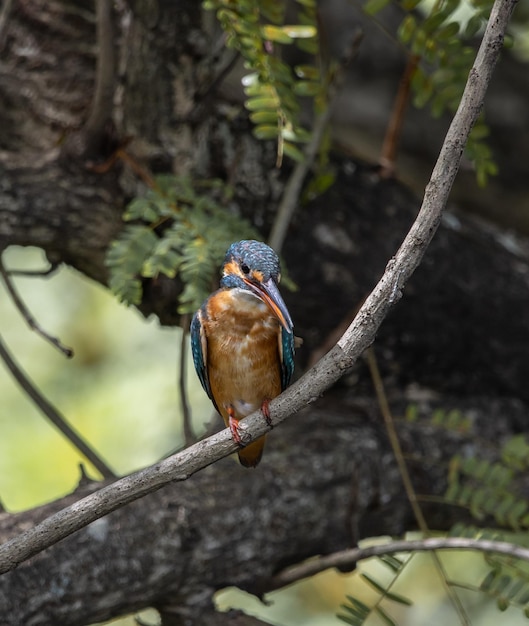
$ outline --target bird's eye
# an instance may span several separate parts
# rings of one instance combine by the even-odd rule
[[[244,263],[242,264],[241,265],[241,269],[244,274],[246,274],[246,275],[250,273],[250,268]]]

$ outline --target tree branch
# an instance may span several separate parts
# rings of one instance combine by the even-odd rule
[[[273,578],[272,582],[273,588],[281,588],[330,568],[349,568],[353,570],[359,561],[374,557],[404,552],[434,552],[438,550],[450,550],[454,549],[475,550],[480,552],[501,554],[524,560],[529,562],[529,549],[516,544],[500,541],[459,537],[432,537],[424,539],[391,541],[387,543],[374,545],[363,548],[355,548],[324,556],[316,557],[306,562],[287,568]]]
[[[11,297],[14,304],[23,318],[30,328],[55,347],[67,357],[71,358],[74,354],[72,349],[66,346],[57,338],[52,336],[41,327],[31,313],[19,295],[15,287],[10,278],[9,272],[6,271],[0,254],[0,274],[4,282],[6,288]]]
[[[42,394],[25,374],[15,361],[4,344],[0,336],[0,357],[14,378],[26,394],[34,403],[39,410],[64,436],[102,475],[105,479],[116,478],[116,474],[109,467],[80,435],[70,426],[66,420]]]
[[[409,232],[394,258],[390,260],[382,277],[359,311],[358,315],[334,348],[300,379],[270,404],[272,424],[277,425],[317,398],[346,372],[374,339],[377,331],[389,310],[400,298],[405,283],[419,264],[437,228],[460,162],[466,140],[482,108],[487,87],[502,46],[506,28],[517,0],[496,0],[473,67],[470,73],[460,105],[451,124],[426,191],[421,209]],[[51,516],[33,528],[17,536],[0,547],[0,573],[11,570],[23,561],[106,514],[149,493],[154,492],[170,481],[181,481],[221,458],[235,451],[237,447],[227,429],[155,465],[117,481],[110,485]],[[261,436],[270,429],[258,411],[243,421],[245,444]]]

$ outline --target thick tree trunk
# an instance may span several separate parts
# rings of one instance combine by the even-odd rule
[[[212,593],[225,586],[235,585],[259,595],[273,588],[272,576],[282,568],[314,555],[327,553],[353,545],[359,537],[387,534],[399,535],[415,525],[389,445],[379,421],[377,408],[371,398],[358,398],[354,389],[334,391],[278,430],[271,432],[264,460],[256,471],[245,470],[233,459],[225,459],[185,481],[165,488],[97,521],[0,578],[0,615],[5,626],[60,624],[78,626],[150,606],[179,618],[178,624],[202,624],[212,605]],[[444,492],[449,459],[463,446],[475,441],[476,432],[482,438],[493,442],[515,431],[524,414],[519,406],[505,401],[494,407],[475,398],[461,407],[474,411],[473,433],[463,434],[432,426],[427,418],[423,424],[401,423],[399,430],[419,494],[440,495]],[[0,539],[5,539],[84,494],[87,486],[65,499],[26,513],[0,515]],[[425,511],[432,528],[448,528],[456,518],[452,508],[430,505]],[[496,410],[504,410],[505,420],[496,420]],[[407,402],[402,397],[396,408]]]
[[[0,115],[0,251],[9,245],[36,245],[45,250],[52,263],[68,263],[95,280],[106,284],[105,251],[120,229],[123,204],[142,189],[143,183],[122,160],[106,168],[115,148],[130,141],[126,150],[152,171],[193,172],[203,177],[220,176],[234,185],[234,208],[250,217],[266,238],[288,171],[275,170],[275,146],[253,141],[245,114],[208,91],[225,59],[217,60],[214,36],[202,30],[199,2],[172,1],[116,3],[116,87],[108,110],[93,111],[96,57],[93,4],[28,1],[14,4],[8,17],[0,66],[0,93],[5,104]],[[271,435],[264,460],[255,472],[245,471],[231,461],[222,461],[186,482],[166,488],[99,521],[0,578],[0,615],[6,624],[82,624],[152,605],[177,624],[202,624],[211,610],[211,593],[222,586],[235,584],[260,594],[270,588],[272,575],[285,564],[352,544],[359,536],[401,533],[414,525],[378,414],[365,366],[361,362],[331,393]],[[439,496],[444,490],[448,459],[464,444],[480,440],[499,441],[526,428],[529,330],[528,243],[455,214],[449,214],[400,303],[382,328],[375,347],[396,416],[412,402],[424,413],[425,421],[400,427],[416,487],[422,493]],[[375,170],[338,156],[333,162],[337,179],[330,191],[298,208],[284,251],[286,266],[300,291],[284,295],[304,344],[298,354],[298,370],[329,344],[340,325],[351,318],[397,248],[418,207],[418,200],[397,182],[379,180]],[[175,307],[180,287],[177,280],[146,281],[142,312],[157,314],[162,323],[179,323]],[[426,418],[435,407],[460,409],[473,417],[473,432],[467,436],[434,428]],[[66,503],[61,501],[31,512],[0,515],[0,539],[9,537]],[[428,510],[431,527],[447,528],[459,512],[440,507]]]

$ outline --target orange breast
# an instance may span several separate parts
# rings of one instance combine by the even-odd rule
[[[211,391],[217,405],[226,423],[228,423],[227,407],[232,405],[236,418],[240,419],[260,408],[264,400],[271,400],[281,392],[279,341],[280,326],[278,321],[266,305],[256,297],[232,290],[217,293],[209,302],[208,311],[207,335],[208,351],[207,365]]]

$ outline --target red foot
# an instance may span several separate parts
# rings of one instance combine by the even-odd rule
[[[270,413],[269,404],[270,401],[268,399],[264,399],[261,406],[261,411],[263,415],[268,426],[269,426],[273,429],[273,426]]]
[[[241,435],[239,431],[239,420],[235,416],[234,410],[232,406],[229,406],[228,408],[229,426],[233,439],[238,445],[242,447],[243,445],[242,439]]]

